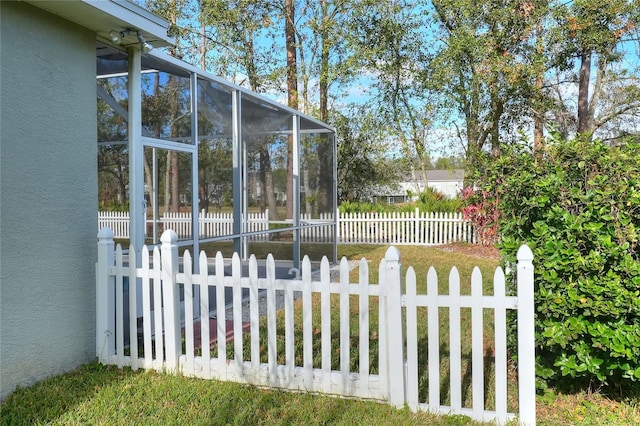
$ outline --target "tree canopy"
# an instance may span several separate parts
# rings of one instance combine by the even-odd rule
[[[466,168],[472,171],[489,156],[498,156],[500,145],[518,143],[523,137],[540,146],[544,135],[554,130],[567,137],[585,133],[613,143],[620,137],[640,132],[640,70],[638,32],[639,0],[579,0],[571,2],[548,0],[499,0],[488,2],[465,0],[269,0],[137,0],[172,22],[178,45],[172,53],[235,82],[271,96],[289,99],[289,103],[325,121],[342,116],[355,104],[385,123],[385,134],[370,143],[387,147],[392,154],[399,153],[406,161],[408,174],[426,170],[429,158],[463,154]]]

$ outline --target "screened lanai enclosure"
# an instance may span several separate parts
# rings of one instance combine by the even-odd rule
[[[210,258],[219,250],[227,258],[237,251],[245,260],[251,253],[261,257],[273,252],[275,259],[291,261],[295,268],[305,254],[318,261],[324,256],[335,262],[336,160],[335,133],[330,126],[187,64],[168,55],[154,51],[145,53],[138,48],[125,51],[98,41],[97,52],[97,77],[99,214],[127,223],[129,234],[117,235],[126,247],[130,244],[137,250],[160,243],[160,237],[166,228],[176,231],[180,246],[196,253],[203,249]]]

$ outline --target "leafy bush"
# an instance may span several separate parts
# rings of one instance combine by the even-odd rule
[[[562,376],[572,376],[571,385],[622,385],[640,381],[640,254],[639,250],[640,208],[640,143],[629,139],[612,148],[601,141],[551,139],[543,152],[534,155],[521,147],[503,147],[501,156],[486,169],[481,191],[492,196],[499,213],[500,250],[511,262],[521,243],[528,243],[535,255],[537,373],[540,379],[562,384]]]
[[[359,213],[382,212],[386,212],[393,211],[394,207],[390,205],[382,203],[375,203],[352,201],[345,201],[340,204],[339,209],[340,213]]]
[[[129,212],[129,205],[128,201],[124,202],[119,202],[116,200],[110,200],[106,201],[99,201],[98,209],[103,211],[122,212]]]
[[[462,204],[460,198],[448,198],[441,193],[432,188],[427,187],[424,192],[420,193],[418,199],[415,203],[415,207],[424,212],[457,212],[461,210]]]
[[[477,234],[477,242],[483,245],[495,245],[498,241],[498,219],[499,215],[497,207],[497,203],[498,199],[493,194],[486,191],[477,191],[470,187],[465,187],[462,192],[461,197],[464,206],[462,209],[464,219],[471,221]]]
[[[353,201],[345,201],[340,204],[339,209],[342,213],[365,213],[376,212],[378,213],[400,211],[401,212],[414,212],[416,208],[423,212],[459,212],[462,208],[462,202],[460,198],[449,199],[441,193],[431,188],[427,188],[425,192],[419,193],[418,201],[398,204],[387,204],[383,202],[374,203]]]

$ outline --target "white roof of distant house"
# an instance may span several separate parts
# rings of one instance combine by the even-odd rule
[[[421,192],[427,186],[432,188],[444,194],[449,197],[455,197],[462,188],[464,177],[464,170],[460,169],[454,169],[450,170],[426,170],[427,180],[424,179],[422,172],[416,172],[416,180]],[[407,196],[409,190],[415,194],[416,188],[416,183],[409,174],[405,174],[400,181],[393,185],[389,185],[377,188],[376,196],[391,196],[402,197]]]
[[[465,175],[464,170],[460,169],[455,169],[451,170],[427,170],[427,181],[444,181],[459,180],[463,180]]]
[[[456,181],[463,180],[465,174],[464,170],[460,169],[452,169],[450,170],[427,170],[426,173],[427,181],[431,182],[446,181]],[[416,171],[416,179],[419,181],[424,181],[423,175],[421,171]],[[402,178],[403,181],[412,181],[412,178],[410,174],[405,174]]]

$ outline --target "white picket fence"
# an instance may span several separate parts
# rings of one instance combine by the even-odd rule
[[[446,244],[454,242],[462,242],[475,243],[475,233],[472,224],[464,219],[462,213],[432,212],[420,212],[417,208],[414,212],[360,213],[338,213],[337,231],[340,243],[358,243],[403,245],[408,244],[433,245]]]
[[[100,363],[163,371],[208,379],[212,378],[269,387],[386,401],[395,406],[446,414],[463,414],[478,420],[504,423],[517,416],[521,424],[535,425],[534,313],[532,253],[527,246],[520,247],[517,257],[517,296],[505,295],[505,275],[499,267],[494,274],[493,294],[484,295],[480,269],[473,271],[470,294],[461,295],[459,275],[454,267],[449,275],[449,294],[439,295],[435,270],[429,270],[424,294],[418,293],[414,268],[409,268],[403,281],[398,251],[392,246],[379,266],[379,284],[369,284],[368,263],[363,259],[359,265],[359,283],[349,283],[349,263],[341,261],[339,282],[331,282],[330,265],[325,257],[321,263],[319,277],[313,278],[310,260],[304,257],[300,280],[276,280],[274,259],[270,254],[266,262],[266,278],[258,278],[258,266],[254,256],[250,258],[248,276],[241,276],[241,260],[234,254],[231,276],[225,276],[225,262],[220,253],[212,261],[202,252],[197,260],[200,273],[194,273],[194,262],[187,251],[179,262],[176,235],[172,230],[162,234],[162,248],[155,247],[151,256],[145,247],[140,265],[128,265],[119,245],[115,250],[111,229],[103,229],[98,233],[96,350]],[[507,411],[507,374],[508,368],[506,314],[508,309],[517,309],[518,409],[516,414]],[[199,295],[199,312],[211,312],[208,295],[210,286],[217,296],[217,336],[227,336],[227,320],[232,322],[233,335],[245,338],[218,339],[212,347],[204,343],[198,350],[194,341],[210,342],[209,318],[194,318],[193,300]],[[461,327],[461,312],[471,312],[472,347],[469,364],[463,362],[460,336],[469,326]],[[420,322],[428,328],[427,361],[418,365],[419,342],[417,329]],[[440,308],[448,308],[449,344],[440,348]],[[276,328],[276,294],[284,294],[284,334]],[[488,389],[489,379],[485,374],[487,352],[493,351],[494,389]],[[463,405],[463,376],[471,374],[472,403]],[[427,368],[428,398],[420,398],[418,373]],[[484,330],[483,314],[487,310],[493,311],[495,330]],[[226,318],[225,287],[233,293],[232,314]],[[131,318],[143,318],[139,330],[136,321],[124,322],[125,304],[132,307]],[[369,313],[376,301],[379,312],[378,324],[370,324]],[[440,364],[447,358],[450,366],[447,380],[441,380]],[[260,297],[266,297],[266,319],[261,324],[259,308]],[[358,340],[349,335],[351,321],[358,321]],[[358,371],[351,371],[351,354],[358,354]],[[378,352],[371,353],[371,339],[378,338]],[[243,310],[249,312],[249,324],[243,329]],[[336,313],[332,312],[331,296],[339,299]],[[125,346],[125,326],[134,338]],[[339,330],[332,329],[331,316],[339,319]],[[133,284],[125,301],[125,281]],[[332,354],[339,349],[339,362],[332,363]],[[491,348],[485,346],[489,335],[495,336]],[[248,302],[242,299],[243,289],[248,292]],[[492,395],[492,404],[485,400],[485,394]],[[357,314],[352,314],[354,303],[358,303]],[[296,294],[301,296],[301,301],[293,302]],[[199,324],[200,336],[193,333]],[[440,391],[449,388],[448,397]],[[180,301],[181,292],[184,296],[183,307]],[[405,281],[406,293],[401,293]]]
[[[436,245],[457,242],[476,243],[476,237],[472,223],[463,219],[462,213],[420,212],[417,208],[414,212],[362,213],[342,213],[337,210],[337,239],[340,244],[358,243],[403,245],[407,244]],[[302,228],[300,237],[302,242],[329,242],[334,241],[333,214],[323,214],[313,220],[310,215],[301,215]],[[199,238],[211,238],[233,234],[233,215],[229,213],[199,213]],[[106,227],[113,229],[115,238],[129,238],[128,212],[101,212],[99,214],[98,225],[99,229]],[[190,213],[164,213],[160,219],[160,232],[166,229],[173,229],[180,238],[190,238],[192,225]],[[244,226],[246,232],[260,232],[269,231],[271,225],[292,225],[292,221],[270,221],[268,210],[263,213],[249,213]],[[250,237],[252,241],[269,240],[269,234],[257,234]]]
[[[128,211],[98,211],[98,229],[102,229],[107,227],[111,229],[114,235],[114,238],[123,238],[127,239],[130,238],[130,215]]]

